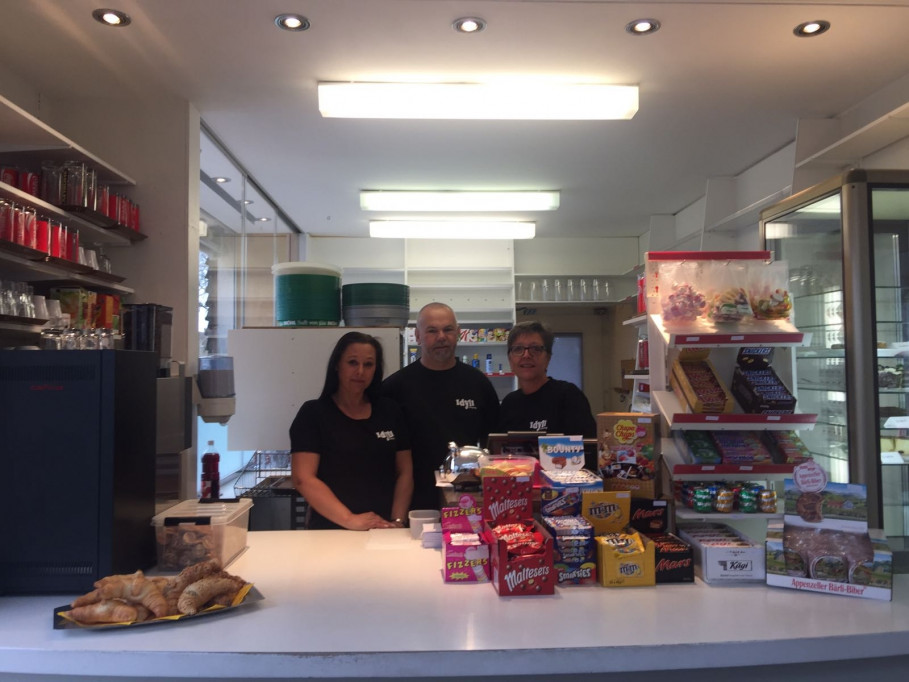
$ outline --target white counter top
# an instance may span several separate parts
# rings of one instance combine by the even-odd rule
[[[52,609],[71,600],[69,595],[0,598],[0,674],[51,674],[161,677],[262,678],[386,676],[391,677],[544,674],[682,669],[838,660],[909,655],[909,575],[896,575],[893,603],[792,591],[755,584],[729,587],[683,584],[644,588],[560,587],[554,596],[499,598],[491,585],[448,585],[441,582],[441,552],[422,548],[404,529],[361,533],[346,531],[293,531],[249,533],[249,549],[228,570],[253,582],[266,599],[225,614],[180,623],[104,631],[52,630]]]

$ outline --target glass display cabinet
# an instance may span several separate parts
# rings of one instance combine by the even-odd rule
[[[909,171],[850,170],[762,211],[761,234],[765,247],[788,264],[795,325],[812,335],[811,343],[796,352],[797,396],[801,410],[818,413],[816,428],[801,434],[817,460],[827,469],[832,480],[868,485],[869,526],[883,527],[896,554],[906,550],[909,531],[909,379],[909,312],[905,307],[909,297]]]

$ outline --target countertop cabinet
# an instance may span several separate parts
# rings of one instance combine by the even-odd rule
[[[96,169],[99,183],[115,186],[130,186],[135,184],[133,180],[54,130],[10,101],[0,96],[0,166],[37,171],[44,161],[81,161]],[[134,293],[132,289],[122,284],[126,277],[93,269],[85,265],[50,256],[40,251],[5,240],[0,240],[0,279],[9,282],[24,282],[39,286],[66,285],[82,286],[101,292],[124,295]],[[35,210],[37,214],[59,222],[69,230],[78,230],[81,244],[91,248],[124,247],[145,239],[146,235],[120,225],[109,223],[99,214],[64,210],[5,182],[0,182],[0,199]],[[0,315],[0,340],[14,337],[18,340],[39,333],[42,321],[8,315]]]

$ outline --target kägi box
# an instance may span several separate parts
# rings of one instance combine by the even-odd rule
[[[186,567],[202,561],[218,559],[223,569],[245,549],[250,510],[252,503],[251,498],[238,498],[234,500],[222,500],[210,503],[203,503],[198,500],[186,500],[153,517],[152,522],[155,528],[157,547],[157,567],[163,571],[179,571]]]
[[[692,545],[695,562],[695,573],[707,583],[720,583],[758,581],[765,581],[765,555],[764,548],[734,529],[724,524],[692,524],[678,527],[678,536]]]
[[[510,556],[506,540],[498,540],[487,522],[486,537],[489,541],[491,573],[493,585],[500,596],[554,595],[556,579],[553,557],[553,538],[538,522],[533,521],[534,532],[539,534],[541,540],[539,552],[526,555]]]
[[[657,450],[658,436],[657,430],[658,416],[650,413],[628,413],[606,412],[597,415],[598,460],[599,472],[603,477],[603,489],[608,490],[629,490],[634,497],[654,498],[659,496],[659,454]]]

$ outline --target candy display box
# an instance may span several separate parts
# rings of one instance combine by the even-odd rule
[[[632,497],[630,501],[630,518],[628,524],[637,531],[648,534],[665,532],[669,525],[670,503],[665,499],[651,499]]]
[[[576,471],[541,471],[540,476],[540,511],[543,516],[575,516],[581,513],[581,497],[584,492],[603,491],[603,482],[601,478],[592,472],[583,469]]]
[[[249,497],[203,504],[198,500],[186,500],[153,517],[157,547],[157,568],[163,571],[177,571],[202,561],[217,559],[224,568],[246,548],[249,513],[253,503]]]
[[[489,582],[489,545],[482,541],[481,536],[475,533],[460,533],[444,532],[443,537],[442,551],[443,559],[443,578],[445,582],[456,583],[470,583]]]
[[[715,583],[765,581],[764,548],[728,525],[706,523],[681,526],[677,527],[680,538],[691,544],[695,562],[695,572],[704,582]]]
[[[694,562],[692,548],[688,543],[670,533],[648,534],[654,546],[655,578],[657,584],[663,583],[694,582]]]
[[[605,491],[601,492],[586,492],[582,494],[581,515],[592,525],[595,535],[601,535],[606,533],[619,532],[628,525],[630,514],[630,505],[631,493],[627,491]]]
[[[495,537],[489,524],[487,524],[486,536],[490,541],[490,561],[492,582],[499,596],[517,596],[554,595],[557,579],[554,567],[553,538],[541,524],[533,521],[534,530],[542,537],[541,552],[523,556],[510,556],[506,542]]]
[[[621,587],[650,586],[655,584],[654,559],[654,544],[649,538],[628,528],[623,537],[630,538],[642,551],[631,551],[630,547],[617,547],[609,536],[600,536],[596,537],[597,547],[597,571],[599,583],[605,587]]]
[[[597,414],[598,464],[599,472],[603,477],[603,489],[608,490],[627,490],[637,497],[653,498],[659,496],[659,454],[657,449],[658,437],[657,428],[658,416],[650,413],[607,413]]]
[[[543,522],[553,537],[554,561],[557,583],[560,587],[597,584],[596,547],[592,526],[581,516],[560,516],[558,517],[543,517]]]
[[[671,370],[670,385],[678,397],[686,402],[693,413],[731,413],[734,409],[734,398],[719,376],[715,368],[708,358],[710,350],[690,349],[681,350],[678,358],[673,361]]]
[[[533,515],[533,489],[532,480],[529,475],[508,476],[510,475],[497,476],[489,475],[482,478],[483,501],[483,520],[494,526],[506,523],[513,523],[531,519]]]
[[[482,511],[482,501],[478,500],[476,495],[465,493],[458,493],[456,501],[458,506],[450,507],[443,507],[441,511],[441,526],[443,531],[466,533],[479,533],[483,530]]]

